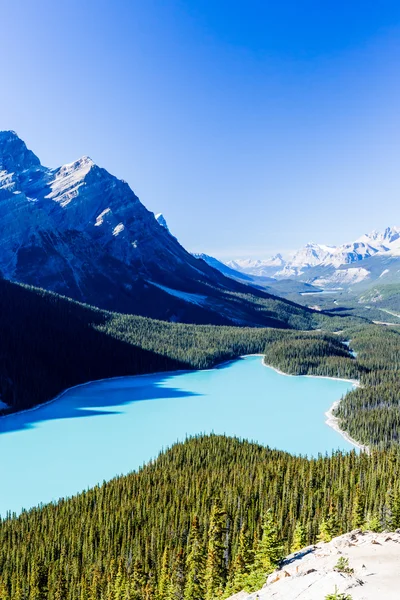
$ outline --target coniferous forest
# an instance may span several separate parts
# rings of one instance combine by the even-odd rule
[[[400,527],[400,455],[397,448],[387,451],[373,451],[371,455],[337,452],[330,456],[320,456],[311,460],[224,436],[205,436],[191,439],[168,450],[137,473],[118,478],[70,499],[31,510],[16,518],[9,516],[0,524],[0,600],[42,599],[55,600],[175,599],[200,600],[225,597],[241,589],[257,589],[264,583],[266,575],[288,551],[319,540],[328,540],[342,532],[361,527],[378,530]]]

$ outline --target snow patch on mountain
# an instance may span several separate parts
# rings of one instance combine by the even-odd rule
[[[366,269],[361,267],[353,267],[355,268],[341,269],[337,269],[333,274],[328,277],[321,277],[314,280],[313,283],[314,285],[322,287],[334,285],[353,285],[362,282],[370,276],[370,272]]]
[[[150,284],[160,289],[173,296],[190,303],[198,305],[203,306],[206,300],[207,300],[207,296],[202,295],[193,293],[184,292],[174,289],[168,287],[154,282],[153,281],[149,281]]]

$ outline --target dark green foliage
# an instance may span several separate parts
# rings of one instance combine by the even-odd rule
[[[205,592],[205,584],[204,580],[205,568],[205,551],[203,542],[200,531],[199,519],[194,515],[191,526],[188,543],[188,548],[186,564],[186,583],[184,593],[185,600],[203,600]]]
[[[218,562],[221,581],[231,582],[243,548],[242,533],[244,528],[248,531],[244,567],[251,574],[257,570],[252,558],[253,551],[270,559],[270,570],[279,558],[281,543],[286,553],[290,549],[296,523],[305,528],[307,544],[315,543],[321,521],[335,513],[337,534],[352,529],[356,493],[364,494],[364,521],[369,514],[381,516],[391,509],[387,491],[392,489],[394,498],[400,493],[400,452],[394,448],[387,451],[373,451],[371,455],[335,452],[331,457],[323,456],[310,460],[224,436],[204,436],[176,445],[137,473],[122,477],[69,499],[24,513],[18,518],[8,517],[0,523],[0,577],[5,591],[23,589],[25,598],[30,599],[29,594],[47,594],[46,600],[52,600],[60,587],[67,590],[64,600],[81,600],[86,593],[88,600],[112,599],[121,588],[130,599],[157,598],[163,568],[166,575],[168,600],[173,586],[179,596],[186,578],[185,600],[204,600],[202,581],[205,554],[210,547],[214,547],[219,558],[223,549],[225,563]],[[213,507],[218,496],[222,503],[217,512]],[[263,515],[268,515],[268,522],[264,524],[265,541],[263,533]],[[210,526],[212,511],[215,528]]]
[[[142,317],[112,313],[96,309],[43,290],[16,284],[0,279],[0,397],[14,410],[28,408],[54,397],[66,388],[92,380],[110,377],[180,369],[208,368],[220,362],[250,353],[262,353],[268,343],[291,336],[293,332],[289,330],[191,325],[158,321]],[[290,314],[296,315],[296,305],[285,304]],[[300,320],[298,326],[308,326]]]
[[[226,524],[227,516],[222,506],[221,502],[218,498],[212,506],[208,536],[207,555],[204,578],[205,588],[205,600],[211,600],[221,596],[225,587],[227,570],[227,565],[225,562],[225,550]]]
[[[400,437],[400,330],[374,325],[367,325],[360,328],[347,330],[346,334],[351,341],[351,346],[357,353],[357,362],[360,373],[359,377],[361,386],[345,396],[336,411],[336,416],[340,419],[341,427],[356,439],[369,446],[387,447],[394,443],[399,443]]]
[[[343,573],[348,575],[352,575],[354,573],[354,569],[350,567],[349,563],[349,559],[343,556],[340,556],[334,568],[337,572]]]

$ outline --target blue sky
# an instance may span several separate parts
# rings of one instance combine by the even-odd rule
[[[172,231],[189,250],[207,252],[222,258],[251,256],[264,257],[277,250],[290,251],[310,240],[330,244],[348,241],[371,229],[400,223],[400,3],[396,1],[346,0],[274,0],[72,0],[68,2],[5,0],[1,7],[1,57],[0,129],[14,129],[48,166],[57,166],[87,154],[114,174],[127,180],[146,206],[154,212],[163,212]]]

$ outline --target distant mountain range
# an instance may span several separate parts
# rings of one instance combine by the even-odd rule
[[[227,277],[218,270],[188,253],[170,233],[163,217],[147,210],[125,181],[119,180],[86,156],[72,163],[53,169],[41,165],[40,160],[13,131],[0,132],[0,277],[44,288],[104,309],[137,314],[165,320],[202,323],[264,325],[287,327],[295,314],[307,322],[308,316],[302,308],[274,297],[262,290],[249,287],[246,282]]]
[[[227,267],[245,274],[255,276],[270,277],[278,279],[289,278],[302,281],[320,287],[366,285],[380,279],[380,283],[387,283],[400,282],[400,227],[389,227],[382,231],[374,231],[369,234],[365,234],[353,242],[337,246],[329,246],[321,244],[309,243],[295,253],[291,259],[285,261],[280,253],[267,260],[238,259],[226,262]]]

